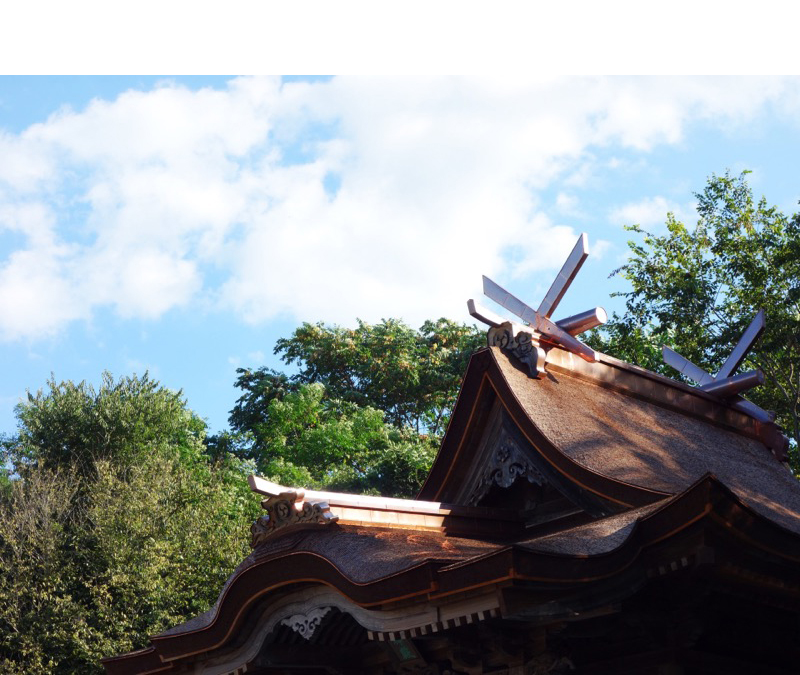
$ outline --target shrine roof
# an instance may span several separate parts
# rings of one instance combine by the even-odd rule
[[[627,589],[630,570],[648,578],[678,566],[698,565],[708,530],[734,551],[756,551],[795,573],[800,557],[800,485],[776,455],[783,438],[774,425],[762,423],[703,392],[605,356],[589,364],[554,346],[548,351],[545,376],[533,379],[514,357],[493,346],[473,355],[448,431],[419,501],[296,490],[274,485],[261,493],[300,507],[307,498],[325,517],[278,527],[253,543],[254,549],[229,578],[212,610],[154,637],[146,650],[103,660],[108,674],[178,671],[198,655],[230,648],[237,630],[247,630],[249,613],[265,612],[264,605],[307,587],[332,589],[351,612],[384,627],[368,629],[395,639],[397,630],[418,630],[435,619],[417,618],[429,610],[438,616],[443,606],[477,598],[500,597],[509,585],[542,588],[555,594],[620,579],[614,588]],[[480,455],[482,440],[504,427],[491,427],[492,414],[518,432],[553,486],[573,485],[607,510],[601,515],[585,510],[580,525],[564,519],[556,530],[527,525],[521,511],[463,499],[463,487],[489,455]],[[497,617],[498,604],[479,607]],[[793,587],[800,594],[799,574]]]
[[[512,365],[508,357],[495,348],[492,353],[523,408],[532,420],[555,445],[576,462],[596,472],[631,484],[674,494],[683,491],[706,473],[711,473],[755,509],[791,529],[800,532],[800,483],[768,450],[762,442],[740,431],[727,428],[684,411],[669,408],[626,391],[616,391],[573,375],[568,371],[550,372],[548,378],[534,381]]]
[[[443,602],[468,590],[477,592],[513,582],[530,582],[553,589],[576,588],[620,576],[635,565],[647,575],[664,573],[665,565],[690,565],[690,548],[677,542],[694,541],[693,528],[721,530],[738,542],[738,548],[759,548],[793,563],[800,561],[800,538],[754,511],[717,479],[708,474],[676,496],[553,534],[532,537],[507,545],[453,537],[437,533],[365,526],[324,526],[310,530],[288,531],[261,543],[231,576],[213,610],[152,638],[149,649],[103,660],[108,673],[137,673],[179,669],[180,659],[224,645],[261,597],[276,597],[303,582],[334,589],[353,606],[383,610],[394,602]],[[688,551],[672,563],[675,550]],[[408,612],[405,619],[413,621],[415,612]]]
[[[452,420],[453,438],[446,438],[420,497],[424,499],[447,499],[462,478],[458,467],[469,464],[475,443],[459,443],[481,404],[480,399],[496,395],[532,443],[560,472],[599,493],[613,496],[628,492],[618,499],[636,507],[682,492],[709,472],[757,511],[786,528],[800,533],[800,484],[766,444],[782,438],[773,425],[766,425],[726,406],[704,393],[682,384],[601,355],[597,363],[588,364],[556,348],[548,352],[547,376],[533,379],[514,357],[493,346],[475,354],[466,374],[464,386]]]
[[[301,578],[304,572],[310,572],[315,578],[320,575],[337,588],[347,588],[363,602],[366,597],[358,587],[368,584],[375,586],[387,579],[387,592],[382,599],[415,590],[410,584],[410,576],[404,583],[409,585],[401,587],[391,581],[392,577],[425,564],[441,566],[471,559],[503,548],[498,544],[479,540],[448,536],[441,532],[421,531],[383,527],[347,525],[338,525],[334,527],[287,531],[256,547],[229,578],[214,608],[185,623],[163,632],[158,637],[187,633],[207,627],[215,619],[219,605],[233,582],[247,573],[255,577],[261,576],[257,569],[268,570],[270,578],[256,579],[258,584],[279,586],[295,578]],[[282,579],[275,575],[275,564],[291,554],[293,562],[285,568],[287,579]],[[422,583],[422,590],[429,590],[429,575],[416,575]],[[370,590],[370,599],[381,598]]]

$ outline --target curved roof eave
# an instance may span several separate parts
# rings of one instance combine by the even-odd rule
[[[245,614],[261,598],[291,584],[304,583],[328,586],[359,607],[370,607],[401,599],[417,598],[417,603],[440,602],[451,595],[517,581],[573,588],[612,578],[639,564],[649,574],[649,566],[657,566],[657,557],[649,556],[661,544],[674,544],[695,524],[715,529],[792,566],[800,562],[800,535],[773,522],[753,509],[712,475],[708,474],[684,492],[651,505],[612,517],[623,534],[612,548],[576,553],[574,543],[583,539],[594,540],[597,523],[582,525],[561,533],[534,538],[452,562],[427,560],[387,576],[357,583],[346,577],[333,562],[318,554],[297,550],[264,557],[238,573],[227,586],[212,619],[207,625],[182,633],[171,633],[153,637],[149,649],[103,660],[109,675],[166,671],[170,664],[225,648]],[[686,537],[686,550],[680,549],[686,565],[690,564],[693,552],[687,549],[694,539]]]

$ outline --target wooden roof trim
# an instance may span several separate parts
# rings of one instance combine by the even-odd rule
[[[173,664],[163,662],[159,657],[153,645],[146,648],[124,654],[100,659],[107,673],[117,675],[148,675],[152,673],[163,673],[174,669]]]
[[[538,551],[515,544],[471,559],[450,564],[436,571],[437,589],[431,597],[440,598],[469,589],[515,579],[550,584],[581,584],[599,581],[621,573],[644,555],[660,555],[648,553],[673,540],[699,523],[703,523],[792,566],[800,560],[800,536],[755,511],[712,474],[706,474],[693,485],[638,520],[621,544],[610,551],[594,554],[572,554],[548,551]],[[694,553],[684,552],[681,556],[693,564],[698,561],[691,558]],[[645,566],[649,570],[655,563],[649,561]]]
[[[500,508],[480,507],[407,499],[391,498],[312,490],[296,490],[304,501],[314,503],[324,502],[340,524],[367,527],[383,527],[421,530],[444,531],[453,534],[494,537],[512,536],[524,532],[524,520],[517,510]],[[248,479],[251,490],[262,495],[273,497],[295,490],[277,484],[252,474]],[[276,536],[291,529],[285,528],[271,536]]]
[[[515,580],[556,585],[563,588],[602,581],[624,573],[640,560],[642,580],[660,574],[659,567],[670,568],[670,560],[664,558],[676,537],[688,535],[697,524],[739,538],[770,556],[779,563],[795,566],[800,557],[800,536],[755,511],[711,474],[707,474],[692,486],[638,520],[622,542],[612,550],[588,555],[535,550],[528,545],[513,544],[461,562],[445,564],[428,560],[389,576],[361,583],[350,581],[325,556],[303,551],[292,551],[260,560],[239,572],[224,590],[211,623],[184,633],[172,633],[151,638],[152,648],[103,660],[109,675],[158,671],[146,669],[156,667],[155,657],[163,664],[219,649],[227,643],[248,612],[261,598],[281,587],[299,583],[325,584],[360,607],[374,607],[403,599],[417,598],[419,602],[439,601],[453,595]],[[697,546],[704,546],[705,538],[692,535],[673,568],[677,569],[701,563]]]
[[[454,460],[460,455],[466,434],[472,425],[477,406],[481,398],[481,391],[485,382],[484,374],[490,365],[489,352],[487,347],[471,355],[450,420],[437,455],[417,498],[422,499],[437,500],[454,466]]]
[[[363,583],[354,582],[343,575],[334,564],[318,554],[302,551],[294,551],[257,562],[241,571],[226,588],[217,605],[213,618],[208,624],[183,632],[158,635],[150,638],[152,646],[162,662],[173,661],[221,648],[227,643],[249,610],[265,595],[281,587],[301,583],[311,583],[329,586],[355,604],[368,607],[418,596],[426,597],[434,588],[433,569],[442,563],[424,561],[397,574]],[[142,655],[134,653],[108,659],[103,661],[109,675],[121,675],[129,671],[124,668],[123,661],[142,661]]]

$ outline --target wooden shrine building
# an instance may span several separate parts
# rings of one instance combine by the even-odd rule
[[[787,441],[770,418],[729,390],[698,389],[594,352],[583,352],[545,322],[524,326],[498,320],[484,312],[479,316],[491,324],[488,347],[472,356],[444,442],[417,501],[288,489],[251,476],[251,488],[264,495],[265,514],[252,526],[252,552],[231,575],[211,611],[152,638],[148,648],[103,660],[108,675],[193,673],[199,675],[335,674],[638,674],[666,675],[800,672],[800,485],[786,466]]]

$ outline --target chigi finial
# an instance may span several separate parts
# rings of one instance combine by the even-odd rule
[[[467,304],[471,315],[491,327],[489,334],[489,342],[510,349],[522,360],[528,363],[532,376],[537,377],[543,373],[544,353],[539,346],[539,339],[556,344],[590,362],[596,361],[596,352],[573,336],[605,323],[607,319],[606,313],[601,306],[555,322],[550,319],[589,254],[587,233],[583,233],[536,311],[487,277],[483,276],[483,289],[485,295],[528,324],[524,326],[506,320],[470,299]]]
[[[663,359],[665,363],[678,371],[686,377],[697,382],[698,388],[722,399],[730,399],[751,388],[764,383],[765,379],[763,372],[757,369],[733,375],[765,328],[764,311],[760,309],[715,377],[711,375],[695,364],[666,346],[662,347]],[[774,421],[774,416],[751,402],[740,398],[732,403],[733,407],[749,414],[760,421]]]

